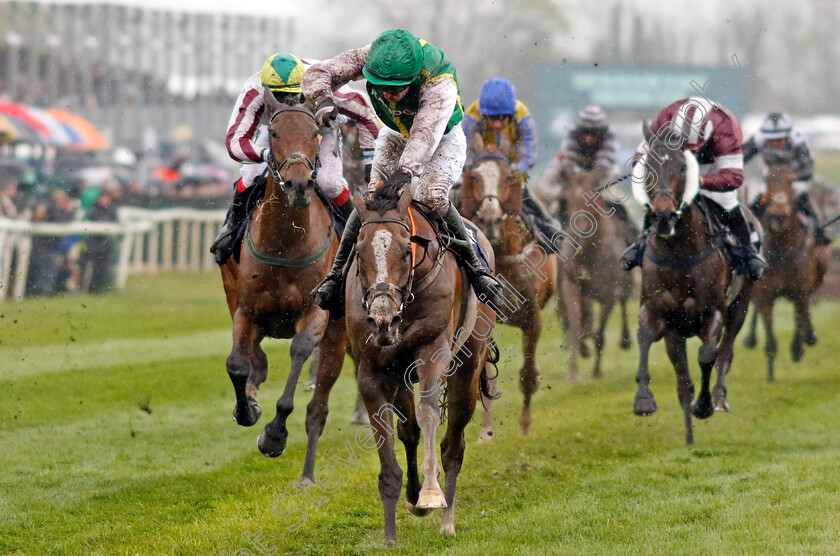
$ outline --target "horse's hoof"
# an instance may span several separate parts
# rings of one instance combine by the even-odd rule
[[[440,488],[435,489],[421,489],[416,507],[419,510],[447,508],[447,505],[444,494]]]
[[[259,436],[257,442],[258,448],[263,455],[274,458],[278,457],[284,453],[286,447],[287,435],[285,431],[278,438],[269,434],[264,429]]]
[[[804,341],[806,345],[811,346],[815,345],[817,343],[818,339],[817,335],[812,331],[808,333],[807,333],[805,338]]]
[[[711,394],[708,392],[701,392],[700,396],[691,403],[693,415],[699,419],[707,419],[713,415],[715,410],[714,406],[712,403]]]
[[[305,391],[311,391],[315,390],[316,386],[316,385],[315,381],[310,380],[305,383],[304,388]]]
[[[592,374],[593,378],[598,379],[602,378],[602,374],[599,368],[595,368]]]
[[[743,345],[746,347],[751,349],[756,347],[757,343],[757,340],[755,335],[747,335],[743,340]]]
[[[305,488],[311,486],[316,485],[314,479],[306,476],[302,476],[298,479],[297,483],[300,487]]]
[[[791,356],[793,361],[796,362],[802,361],[801,360],[804,355],[804,349],[801,344],[799,345],[795,345],[791,347]]]
[[[569,376],[568,376],[567,380],[571,382],[578,382],[581,380],[579,374],[576,372],[570,372]]]
[[[632,339],[628,337],[623,337],[621,340],[619,345],[622,350],[629,350],[632,346]]]
[[[433,511],[429,508],[419,508],[410,502],[406,502],[406,509],[411,513],[416,516],[420,517],[424,517],[428,515]]]
[[[657,410],[657,406],[653,393],[649,391],[644,393],[637,392],[635,397],[633,411],[638,416],[649,416],[654,414]]]
[[[478,444],[490,442],[493,438],[493,433],[492,429],[481,430],[477,440]]]
[[[585,359],[590,357],[591,354],[590,350],[588,346],[585,342],[581,342],[579,346],[579,353],[581,357]]]
[[[456,535],[455,531],[454,524],[442,524],[439,533],[454,536]]]
[[[249,397],[247,400],[247,405],[241,406],[238,403],[235,407],[233,414],[233,418],[238,425],[248,427],[252,426],[260,419],[262,409],[256,399]]]
[[[351,424],[364,425],[370,425],[370,420],[369,416],[367,412],[359,411],[354,414],[351,420]]]
[[[730,411],[730,407],[725,397],[713,396],[712,401],[715,411],[719,411],[728,412]]]

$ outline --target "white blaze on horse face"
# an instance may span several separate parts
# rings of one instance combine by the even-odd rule
[[[372,243],[377,270],[376,283],[386,282],[388,277],[387,253],[392,242],[392,235],[390,231],[384,230],[376,230]]]
[[[501,206],[498,199],[501,174],[499,166],[492,160],[481,163],[474,169],[474,173],[480,177],[483,185],[483,196],[487,197],[483,201],[479,210],[479,216],[483,219],[492,221],[501,216]]]

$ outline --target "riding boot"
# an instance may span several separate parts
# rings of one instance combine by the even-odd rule
[[[312,292],[316,305],[335,314],[343,313],[342,301],[343,295],[343,274],[344,268],[355,245],[361,225],[361,221],[356,211],[352,210],[348,217],[345,227],[332,268],[327,275]]]
[[[523,188],[522,200],[523,202],[523,216],[527,225],[541,247],[549,253],[555,253],[557,248],[551,241],[554,237],[563,237],[563,232],[561,224],[545,210],[542,204],[531,196],[527,188]]]
[[[650,222],[649,213],[645,215],[643,227],[640,233],[628,248],[621,256],[620,261],[624,270],[629,271],[638,266],[642,265],[645,250],[648,236],[650,232]]]
[[[832,240],[826,234],[824,228],[822,228],[819,222],[819,218],[810,200],[810,198],[807,192],[803,191],[798,196],[796,200],[796,208],[810,220],[815,231],[815,241],[817,245],[825,246],[831,244]]]
[[[733,257],[739,264],[744,264],[746,272],[749,278],[754,281],[759,280],[764,274],[768,266],[766,261],[757,250],[750,237],[749,225],[740,207],[735,208],[726,212],[730,230],[739,244],[730,246]]]
[[[223,225],[219,231],[210,248],[210,252],[214,254],[215,261],[221,266],[227,261],[232,254],[234,246],[233,243],[239,228],[247,214],[247,201],[252,191],[252,188],[248,188],[241,191],[237,191],[230,207],[228,211]]]
[[[455,235],[455,240],[450,242],[449,248],[453,253],[466,267],[468,276],[477,296],[485,303],[496,309],[507,305],[504,295],[504,287],[493,275],[491,269],[486,266],[473,249],[464,221],[454,206],[450,204],[448,210],[443,219],[451,233]]]

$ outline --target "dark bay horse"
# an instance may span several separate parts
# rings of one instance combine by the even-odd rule
[[[516,307],[507,312],[505,323],[523,330],[523,366],[519,374],[519,385],[525,397],[520,420],[521,431],[527,435],[531,422],[530,407],[531,399],[539,384],[539,368],[536,361],[536,349],[542,328],[541,310],[552,295],[557,279],[556,254],[546,252],[535,243],[533,236],[524,224],[522,213],[522,180],[512,173],[508,158],[492,150],[476,158],[474,165],[462,173],[461,198],[461,214],[473,221],[489,240],[495,254],[497,275],[505,278],[516,293],[508,298]],[[488,439],[492,435],[489,410],[490,400],[485,400],[484,426],[481,439]]]
[[[303,478],[312,480],[315,447],[326,418],[328,393],[343,363],[346,346],[346,333],[343,319],[331,320],[327,312],[316,305],[309,293],[328,271],[336,252],[338,241],[327,210],[314,194],[318,146],[318,127],[311,113],[301,106],[280,105],[270,92],[264,96],[271,115],[269,126],[271,158],[265,196],[256,209],[240,250],[238,263],[232,257],[221,269],[228,305],[233,321],[233,348],[227,360],[227,371],[233,383],[236,396],[234,418],[239,425],[252,426],[260,418],[261,410],[256,398],[259,386],[266,380],[268,359],[259,345],[264,337],[291,338],[291,367],[282,396],[278,401],[276,416],[259,435],[258,446],[261,452],[272,457],[282,455],[287,439],[286,419],[293,409],[294,395],[302,366],[316,345],[320,345],[318,385],[308,408],[306,421],[309,443]]]
[[[421,516],[436,508],[445,508],[440,533],[454,535],[454,501],[456,482],[463,460],[465,446],[464,429],[472,417],[492,342],[495,314],[478,302],[463,273],[425,218],[409,206],[412,198],[409,189],[387,182],[363,199],[359,192],[352,199],[362,221],[354,261],[349,269],[346,287],[346,315],[348,336],[357,365],[359,387],[369,414],[380,459],[379,490],[384,507],[385,537],[388,544],[396,542],[395,512],[404,476],[395,456],[393,418],[398,418],[397,433],[405,446],[408,477],[405,492],[410,511]],[[447,414],[447,429],[440,445],[446,488],[445,496],[438,483],[440,471],[435,443],[442,407]],[[418,474],[417,451],[422,432],[423,443],[422,484]],[[492,259],[489,242],[480,234],[481,243]],[[414,390],[421,396],[415,411]]]
[[[725,379],[732,363],[735,338],[745,319],[753,283],[740,275],[731,279],[731,264],[706,221],[703,211],[694,200],[699,190],[699,166],[693,154],[683,150],[681,145],[670,145],[658,140],[635,166],[632,179],[634,196],[648,211],[651,232],[644,255],[638,337],[640,354],[634,410],[637,415],[652,415],[657,409],[649,384],[648,356],[652,344],[664,337],[667,353],[677,374],[677,391],[684,414],[687,444],[693,444],[692,414],[699,419],[707,419],[717,410],[727,410]],[[701,369],[701,390],[696,400],[686,353],[686,337],[698,336],[702,342],[698,357]],[[713,397],[709,390],[712,367],[717,367],[718,378]],[[646,122],[643,127],[645,139],[649,145],[652,133]]]
[[[570,224],[583,232],[574,238],[578,244],[576,256],[565,261],[559,261],[560,295],[557,306],[566,331],[566,346],[570,351],[570,380],[578,380],[578,355],[588,355],[580,349],[585,348],[584,339],[590,336],[594,339],[595,361],[592,373],[596,378],[601,376],[601,365],[606,325],[616,303],[620,305],[622,330],[619,344],[622,349],[629,349],[631,343],[627,313],[627,303],[632,293],[632,274],[617,271],[620,267],[619,260],[625,248],[624,238],[626,225],[615,214],[615,209],[606,206],[600,197],[591,195],[598,185],[596,173],[575,172],[563,186],[562,197],[572,218]],[[597,301],[601,307],[596,329],[592,329],[592,301]]]
[[[791,346],[792,361],[800,361],[804,353],[803,344],[814,345],[817,340],[810,317],[810,297],[822,283],[828,268],[828,246],[820,246],[815,243],[814,231],[807,226],[795,208],[795,193],[792,185],[797,176],[789,164],[769,166],[767,177],[767,191],[763,200],[766,210],[760,220],[765,232],[765,250],[769,267],[763,279],[754,286],[753,299],[755,307],[750,332],[743,342],[748,347],[755,347],[757,316],[761,314],[766,333],[765,353],[767,357],[767,381],[774,381],[774,365],[777,349],[777,343],[773,330],[773,306],[777,298],[784,297],[793,302],[795,309],[795,331]]]

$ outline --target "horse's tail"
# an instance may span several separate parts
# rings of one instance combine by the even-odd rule
[[[481,401],[484,408],[484,399],[495,400],[501,397],[501,393],[491,388],[490,381],[498,378],[499,372],[497,364],[500,359],[500,352],[494,338],[490,337],[489,356],[480,376],[480,381],[479,388]],[[495,370],[495,375],[490,377],[488,373],[488,369],[491,365]]]

